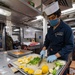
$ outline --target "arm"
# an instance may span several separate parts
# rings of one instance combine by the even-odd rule
[[[61,49],[58,53],[55,54],[57,57],[58,58],[65,55],[66,54],[68,54],[73,51],[73,45],[74,47],[73,39],[73,35],[71,30],[68,30],[65,34],[65,41],[64,39],[65,43],[65,44],[63,48],[62,47],[62,51]]]
[[[40,55],[44,57],[46,52],[45,50],[48,48],[50,41],[48,38],[48,33],[45,38],[44,46],[43,47],[40,53]]]

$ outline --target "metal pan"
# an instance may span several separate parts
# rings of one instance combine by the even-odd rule
[[[17,58],[28,54],[30,54],[34,51],[22,50],[10,50],[12,51],[8,51],[7,53],[12,56]]]
[[[10,63],[11,64],[15,67],[17,67],[19,71],[23,73],[25,75],[29,75],[21,69],[19,69],[17,65],[13,63],[18,60],[16,59],[13,60],[11,60]],[[60,75],[60,73],[64,68],[66,66],[66,62],[62,60],[58,60],[61,61],[65,62],[65,64],[57,71],[56,75]],[[46,64],[50,66],[48,67],[51,67],[55,65],[53,64],[54,62],[52,63],[50,63]],[[29,54],[31,55],[27,55],[30,56],[37,56],[37,54]],[[37,66],[35,67],[40,68],[40,65],[39,67]],[[46,75],[50,75],[48,74],[43,74]],[[43,64],[42,62],[41,66]],[[35,69],[36,71],[36,68]]]

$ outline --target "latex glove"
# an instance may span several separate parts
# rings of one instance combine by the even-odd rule
[[[58,58],[54,55],[49,56],[47,58],[47,62],[52,62],[56,60]]]
[[[45,50],[41,50],[40,55],[44,57],[45,55]]]

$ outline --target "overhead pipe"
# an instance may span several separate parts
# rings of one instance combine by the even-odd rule
[[[43,0],[41,0],[41,12],[43,12]]]

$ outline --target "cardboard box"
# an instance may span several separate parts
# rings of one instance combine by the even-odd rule
[[[75,61],[72,61],[72,62],[69,69],[69,74],[71,75],[75,75]]]

